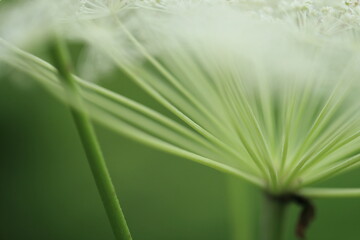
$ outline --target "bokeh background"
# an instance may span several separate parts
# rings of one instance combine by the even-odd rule
[[[0,65],[0,240],[113,240],[114,238],[72,120],[67,107],[30,78],[5,65]],[[231,208],[228,189],[228,176],[198,164],[154,150],[118,135],[95,123],[97,133],[126,218],[134,240],[242,240],[233,238],[234,232],[241,231],[232,222],[232,216],[235,210]],[[317,209],[316,221],[309,227],[308,240],[360,240],[360,199],[323,199],[314,201]],[[114,71],[101,78],[100,84],[145,104],[161,112],[166,111],[121,73]],[[360,171],[354,171],[319,185],[328,187],[360,187]],[[248,192],[252,217],[248,219],[250,226],[254,221],[256,227],[261,213],[261,193],[255,188]],[[294,240],[294,227],[299,209],[292,205],[287,213],[286,240]],[[244,209],[243,202],[239,201],[239,210]],[[239,195],[244,184],[239,182]],[[77,56],[80,48],[72,48]],[[4,0],[8,2],[15,0]]]

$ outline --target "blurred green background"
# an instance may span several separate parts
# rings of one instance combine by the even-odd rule
[[[113,236],[99,196],[68,109],[33,80],[3,65],[0,65],[0,240],[114,240]],[[242,229],[234,229],[230,218],[234,210],[231,209],[226,176],[207,167],[154,150],[122,137],[96,124],[96,129],[123,209],[134,240],[234,240],[232,233]],[[314,201],[317,208],[317,215],[308,232],[308,240],[360,240],[360,199],[323,199]],[[105,78],[101,84],[163,112],[162,108],[132,83],[116,73]],[[321,184],[327,187],[359,187],[360,171],[355,171]],[[286,240],[294,240],[294,227],[299,209],[292,205],[288,211],[286,227]],[[249,220],[249,224],[257,224],[261,209],[261,193],[256,189],[252,189],[251,202],[254,216]],[[6,0],[3,2],[13,2],[16,0]],[[238,187],[240,195],[242,185]]]
[[[67,108],[29,78],[0,65],[2,75],[0,82],[0,240],[109,240],[114,239],[99,197],[73,123]],[[195,163],[166,154],[149,148],[115,134],[100,126],[95,125],[113,179],[134,240],[231,240],[233,230],[230,217],[232,211],[228,205],[227,179],[225,175]],[[316,200],[317,212],[316,221],[311,225],[308,236],[309,240],[353,240],[360,239],[360,199],[333,199],[329,200]],[[108,76],[100,83],[108,87],[162,111],[160,107],[134,85],[117,74]],[[336,187],[359,187],[360,176],[358,171],[343,176],[322,185]],[[294,239],[293,234],[298,208],[292,205],[287,220],[287,239]],[[253,221],[257,221],[261,195],[255,188],[251,199],[255,215]]]

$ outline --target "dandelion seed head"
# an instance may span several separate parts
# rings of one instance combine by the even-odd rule
[[[158,140],[161,149],[167,149],[207,165],[237,174],[275,193],[291,191],[342,173],[359,165],[360,159],[360,142],[359,59],[359,5],[357,1],[347,1],[341,4],[325,5],[308,0],[286,1],[230,1],[160,0],[124,1],[86,0],[70,7],[76,11],[64,11],[60,18],[65,26],[72,26],[63,31],[65,37],[81,41],[88,47],[79,65],[88,74],[96,76],[117,67],[121,69],[183,123],[187,135],[180,136],[167,129],[158,132],[137,122],[154,139]],[[27,39],[20,31],[8,39]],[[188,144],[188,135],[197,140],[196,144]],[[98,68],[91,67],[100,60],[104,65]],[[6,28],[0,27],[0,35],[6,35]],[[168,133],[174,134],[174,138],[167,138]],[[13,59],[23,64],[18,56]],[[27,56],[14,49],[21,56]]]
[[[174,15],[162,15],[143,12],[133,15],[136,21],[128,20],[126,27],[138,41],[132,48],[141,57],[129,58],[134,53],[108,51],[121,67],[126,69],[154,88],[179,109],[207,131],[238,151],[239,161],[229,158],[217,159],[222,163],[266,180],[271,186],[284,190],[321,179],[334,166],[356,156],[360,141],[356,138],[349,145],[339,146],[341,142],[351,138],[353,134],[360,130],[360,106],[357,100],[359,85],[356,76],[360,76],[355,64],[359,61],[358,51],[347,48],[338,42],[318,36],[313,43],[299,31],[291,31],[283,24],[255,19],[247,13],[239,14],[238,8],[217,7],[193,9],[184,15],[181,11]],[[307,0],[301,7],[301,11],[310,11]],[[130,49],[118,45],[115,49]],[[195,113],[201,110],[204,115]]]

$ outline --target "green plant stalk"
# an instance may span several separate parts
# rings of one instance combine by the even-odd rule
[[[286,201],[283,201],[275,196],[267,195],[269,194],[263,194],[263,202],[261,214],[260,218],[261,218],[260,234],[261,240],[283,240],[284,238],[283,233],[284,235],[285,212],[287,205]]]
[[[231,240],[255,240],[255,228],[254,224],[255,224],[254,217],[255,215],[253,198],[254,198],[253,190],[250,185],[250,184],[237,177],[232,176],[228,175],[230,176],[226,176],[227,180],[229,212],[230,221],[231,229]]]
[[[70,110],[86,155],[102,201],[115,236],[117,240],[131,240],[132,238],[123,213],[105,161],[93,127],[90,119],[84,108],[80,93],[80,89],[77,85],[75,80],[72,75],[71,60],[65,43],[60,37],[56,37],[52,53],[54,57],[54,63],[58,70],[59,76],[63,83],[69,99],[70,103],[75,105],[70,106]]]

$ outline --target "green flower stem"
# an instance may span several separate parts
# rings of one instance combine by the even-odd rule
[[[285,201],[283,201],[275,196],[272,196],[267,194],[263,194],[263,204],[261,214],[261,219],[260,234],[261,240],[283,240],[284,238],[283,234],[284,226],[285,212],[287,204]]]
[[[360,197],[360,188],[342,188],[344,189],[338,188],[305,188],[301,190],[300,189],[299,193],[304,196],[312,198],[345,198],[356,197]]]
[[[254,226],[255,222],[254,215],[255,217],[254,204],[255,204],[253,200],[254,196],[252,186],[248,183],[241,179],[237,177],[228,175],[230,176],[226,176],[227,180],[228,196],[229,213],[231,229],[231,240],[255,240],[254,232],[255,228]]]
[[[72,75],[71,66],[71,60],[64,42],[60,37],[56,37],[53,52],[55,64],[58,70],[59,76],[64,83],[71,104],[73,104],[70,110],[76,126],[84,149],[94,178],[100,195],[115,236],[117,240],[131,240],[132,238],[119,202],[108,170],[100,147],[92,124],[88,115],[84,109],[79,89]]]

